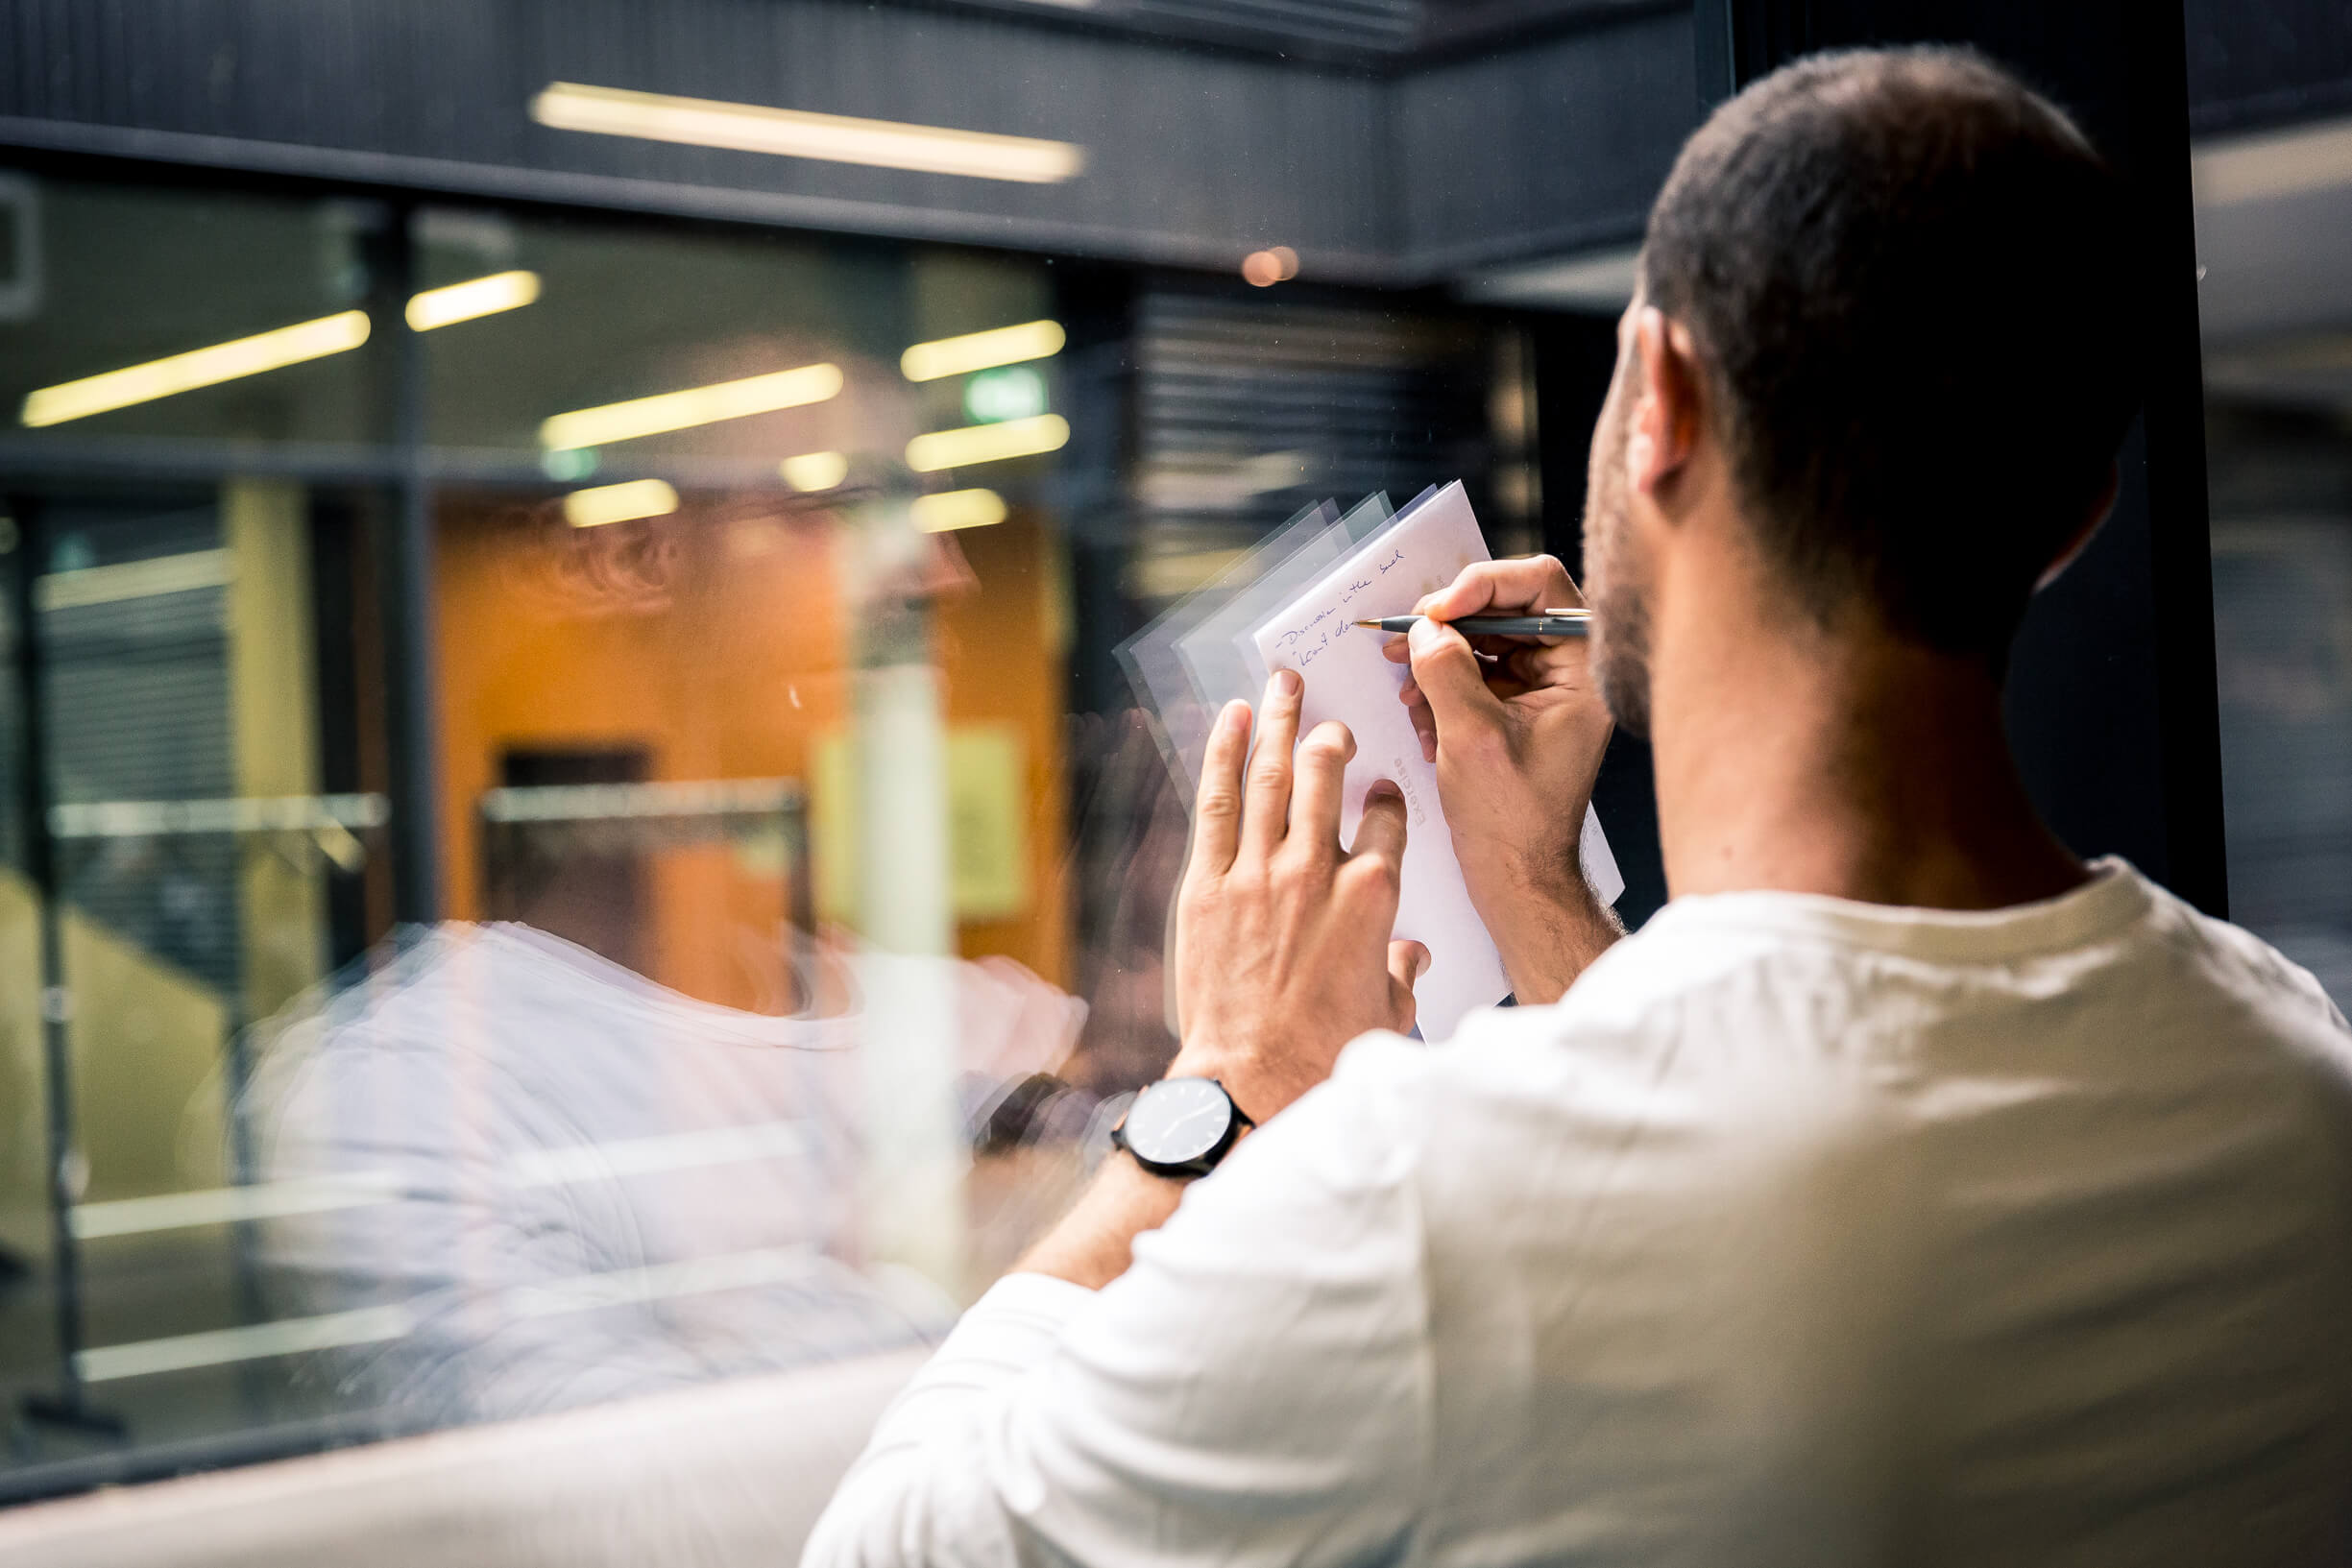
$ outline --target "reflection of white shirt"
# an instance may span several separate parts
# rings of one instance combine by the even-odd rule
[[[1373,1037],[1350,1047],[1335,1078],[1250,1138],[1100,1294],[1037,1275],[1008,1277],[979,1303],[882,1424],[809,1546],[811,1567],[950,1563],[2262,1563],[2310,1560],[2344,1516],[2352,1319],[2352,1035],[2314,980],[2241,930],[2202,917],[2113,860],[2073,894],[2009,911],[1957,915],[1766,893],[1683,899],[1601,959],[1558,1006],[1480,1014],[1444,1049]]]

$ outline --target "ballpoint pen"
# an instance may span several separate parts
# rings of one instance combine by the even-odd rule
[[[1546,609],[1536,615],[1508,616],[1466,616],[1445,623],[1464,635],[1534,638],[1584,636],[1588,634],[1590,612],[1585,609]],[[1403,615],[1356,620],[1355,626],[1396,634],[1408,633],[1416,623],[1427,617],[1419,615]]]

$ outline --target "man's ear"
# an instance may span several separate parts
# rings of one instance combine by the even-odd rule
[[[2120,467],[2111,463],[2106,482],[2099,498],[2091,509],[2079,529],[2042,572],[2033,588],[2037,593],[2049,586],[2078,558],[2113,511],[2120,492]]]
[[[1692,339],[1688,331],[1654,306],[1638,305],[1631,323],[1637,366],[1636,403],[1626,446],[1627,478],[1637,492],[1653,496],[1684,469],[1697,442],[1702,404]]]

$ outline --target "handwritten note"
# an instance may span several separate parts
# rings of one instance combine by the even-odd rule
[[[1431,951],[1432,964],[1417,987],[1421,1032],[1430,1040],[1447,1037],[1467,1011],[1500,1000],[1510,989],[1498,956],[1467,896],[1438,797],[1434,766],[1425,761],[1398,693],[1405,672],[1382,658],[1383,636],[1354,627],[1351,620],[1410,613],[1418,599],[1489,555],[1464,493],[1456,484],[1396,520],[1375,544],[1377,565],[1357,558],[1345,561],[1274,615],[1257,638],[1269,668],[1296,667],[1306,680],[1300,734],[1328,718],[1346,723],[1358,745],[1343,789],[1342,841],[1352,842],[1368,788],[1383,777],[1394,781],[1405,797],[1409,827],[1395,935],[1419,940]]]
[[[1433,960],[1416,988],[1420,1030],[1430,1040],[1445,1039],[1469,1010],[1500,1001],[1510,989],[1498,955],[1468,897],[1440,802],[1434,765],[1425,761],[1399,694],[1406,671],[1381,656],[1386,634],[1354,627],[1353,620],[1409,614],[1423,595],[1448,584],[1467,567],[1490,556],[1462,485],[1456,482],[1410,506],[1367,543],[1271,615],[1254,634],[1257,652],[1269,669],[1297,668],[1305,681],[1300,735],[1328,718],[1347,724],[1358,749],[1346,771],[1343,798],[1342,842],[1352,842],[1369,786],[1384,778],[1396,784],[1406,802],[1409,828],[1395,936],[1422,941]],[[1623,886],[1596,822],[1588,812],[1584,834],[1587,869],[1604,899],[1612,902]]]

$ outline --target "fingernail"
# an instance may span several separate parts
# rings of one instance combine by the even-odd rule
[[[1372,801],[1392,797],[1402,800],[1401,789],[1393,781],[1382,779],[1373,783],[1367,791],[1368,804]]]
[[[1286,696],[1297,696],[1302,688],[1302,678],[1297,670],[1286,668],[1277,672],[1274,679],[1279,691]]]

